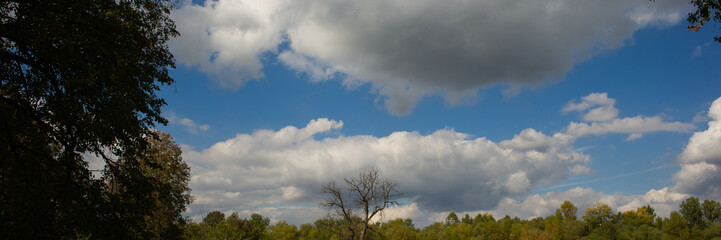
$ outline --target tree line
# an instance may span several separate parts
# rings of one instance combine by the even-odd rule
[[[210,213],[200,222],[189,221],[184,227],[184,238],[189,239],[309,239],[375,239],[404,240],[423,239],[454,240],[480,240],[484,239],[503,240],[509,239],[528,240],[585,239],[721,239],[721,205],[716,200],[705,200],[701,202],[697,197],[689,197],[681,203],[678,210],[665,217],[657,216],[654,209],[648,205],[626,211],[614,213],[609,205],[601,202],[586,207],[583,215],[577,216],[577,207],[569,201],[565,201],[552,215],[525,220],[508,216],[496,219],[493,215],[486,213],[471,216],[467,214],[461,217],[451,211],[444,220],[421,228],[416,227],[411,219],[395,219],[384,222],[371,223],[369,232],[362,238],[358,235],[350,237],[348,224],[363,224],[359,221],[347,221],[341,218],[327,217],[297,226],[282,220],[271,226],[269,219],[255,213],[247,219],[240,219],[236,212],[226,218],[223,213],[216,211]]]

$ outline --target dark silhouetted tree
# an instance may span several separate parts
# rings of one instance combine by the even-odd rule
[[[87,162],[80,154],[87,153],[101,155],[110,168],[120,167],[119,158],[110,156],[136,156],[143,153],[147,145],[146,137],[153,134],[149,129],[158,123],[168,123],[161,116],[161,107],[166,103],[155,94],[161,85],[174,83],[167,70],[175,65],[166,41],[178,34],[169,15],[174,3],[163,0],[0,0],[0,135],[0,217],[2,232],[7,239],[51,239],[90,236],[94,238],[122,238],[123,228],[118,222],[132,206],[116,205],[106,194],[109,187],[90,173]]]

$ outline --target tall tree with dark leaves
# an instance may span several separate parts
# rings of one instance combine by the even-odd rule
[[[120,214],[104,211],[109,203],[104,194],[108,188],[102,181],[94,178],[81,154],[92,153],[102,156],[109,168],[119,168],[118,156],[131,156],[141,154],[147,146],[146,136],[154,135],[149,129],[158,123],[168,123],[161,115],[161,107],[166,103],[156,95],[160,86],[174,83],[168,72],[175,64],[166,42],[178,34],[169,15],[174,3],[164,0],[1,0],[0,5],[0,126],[0,180],[2,194],[0,198],[0,231],[10,239],[23,238],[58,238],[90,235],[94,237],[111,236],[115,225],[112,220]]]

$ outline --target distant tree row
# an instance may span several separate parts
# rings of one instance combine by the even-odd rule
[[[526,220],[507,216],[497,219],[489,213],[479,214],[474,217],[466,214],[462,217],[453,212],[449,213],[443,222],[437,222],[423,228],[416,228],[411,219],[396,219],[385,222],[377,222],[372,224],[365,239],[387,239],[391,240],[436,239],[450,240],[483,239],[521,239],[525,240],[536,239],[594,239],[721,239],[721,206],[718,201],[708,200],[701,202],[697,197],[690,197],[681,203],[679,211],[673,211],[668,218],[657,216],[654,209],[648,205],[631,210],[614,213],[609,205],[601,202],[586,207],[584,215],[577,217],[577,207],[569,201],[565,201],[556,211],[554,215]],[[209,213],[200,223],[191,222],[185,226],[185,238],[191,239],[351,239],[347,225],[349,221],[341,218],[326,218],[298,226],[290,224],[282,220],[274,225],[269,225],[269,219],[254,213],[249,219],[241,219],[236,212],[227,217],[218,211]],[[354,224],[362,224],[362,221],[351,221]]]

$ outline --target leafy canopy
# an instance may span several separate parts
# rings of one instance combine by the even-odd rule
[[[161,116],[161,107],[166,103],[155,94],[162,85],[173,84],[167,69],[174,67],[174,61],[166,42],[178,34],[169,14],[173,7],[172,2],[161,0],[1,0],[0,5],[0,128],[1,187],[0,208],[1,231],[10,239],[27,238],[45,239],[90,236],[94,238],[121,238],[130,232],[123,229],[140,223],[127,224],[132,218],[131,209],[144,204],[138,201],[119,201],[114,195],[117,191],[105,181],[95,178],[82,154],[96,154],[102,157],[117,179],[120,172],[132,169],[140,176],[149,177],[129,161],[124,162],[120,159],[135,159],[144,155],[150,139],[157,134],[148,130],[158,123],[168,123]],[[166,194],[164,189],[142,194]],[[185,191],[182,187],[169,191]],[[169,210],[177,211],[177,204]]]

